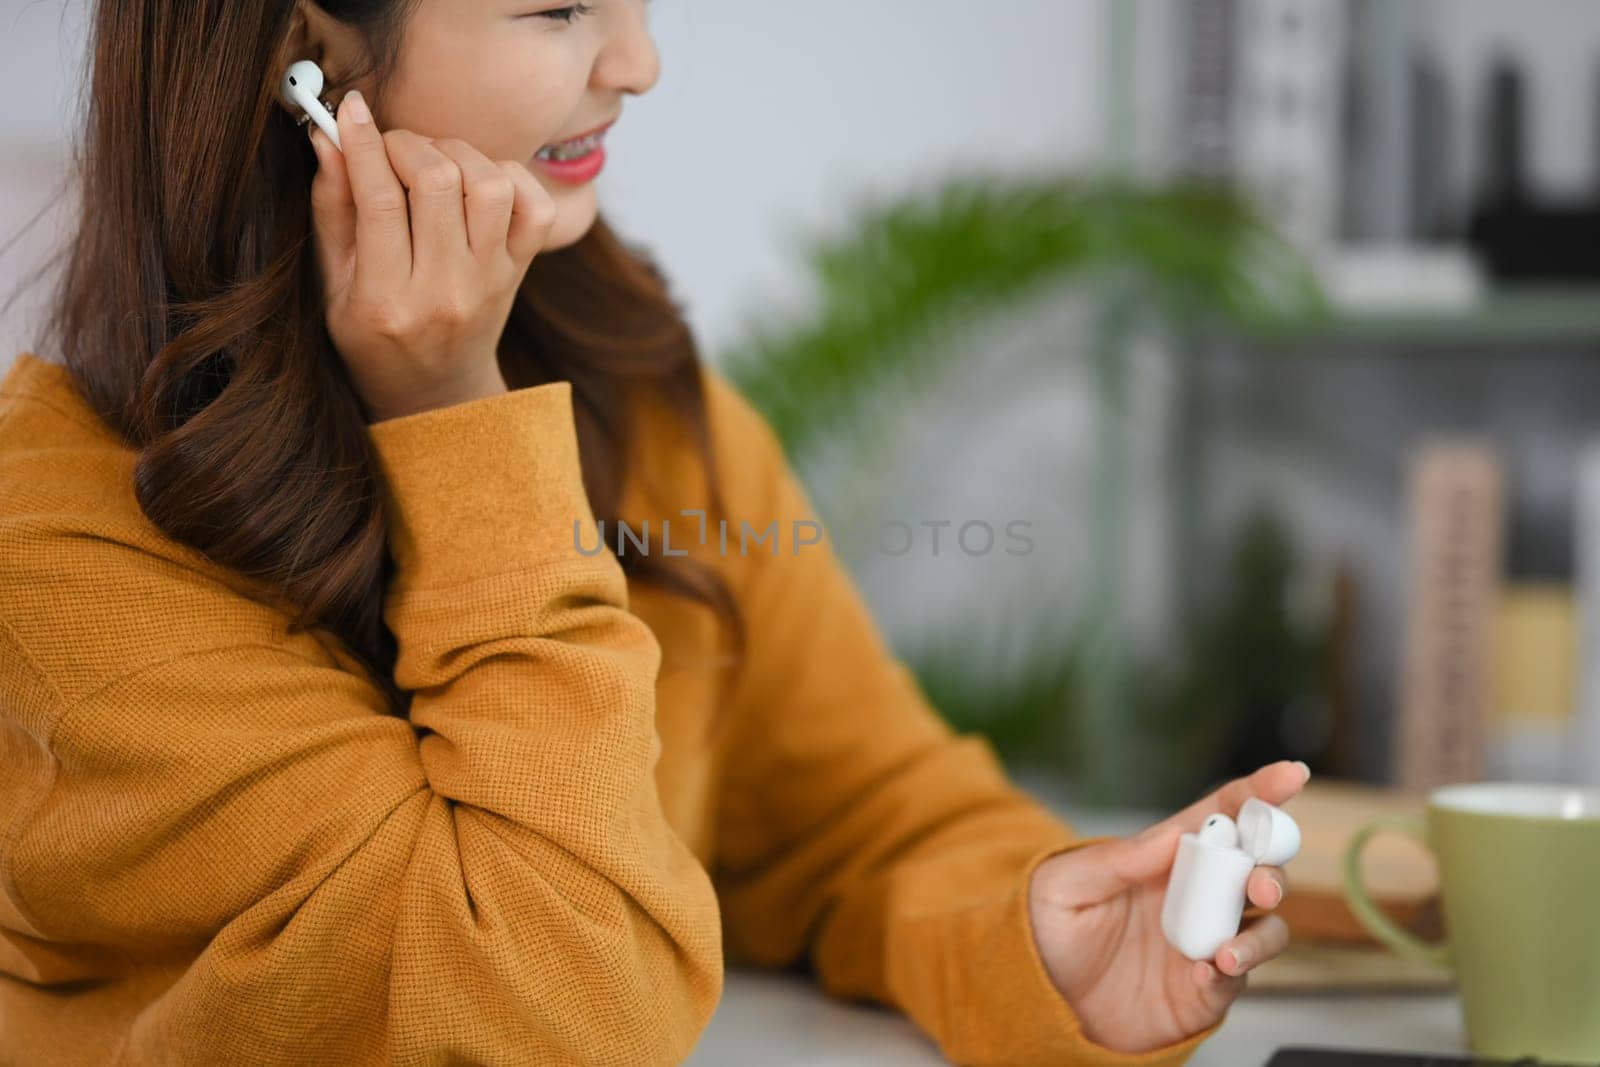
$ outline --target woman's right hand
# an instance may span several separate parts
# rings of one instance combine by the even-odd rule
[[[462,140],[428,138],[400,128],[381,133],[373,122],[356,121],[366,103],[353,91],[341,101],[337,117],[343,154],[315,124],[309,124],[319,164],[311,189],[315,241],[326,297],[328,330],[374,423],[507,391],[497,360],[498,344],[519,286],[556,217],[555,203],[523,163],[493,161]]]

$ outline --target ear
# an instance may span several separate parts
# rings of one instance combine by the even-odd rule
[[[353,69],[361,55],[362,43],[356,31],[335,19],[311,0],[298,0],[290,16],[290,22],[270,71],[274,97],[286,113],[298,118],[299,112],[283,101],[276,91],[284,74],[294,62],[306,59],[314,60],[325,73],[323,95],[338,98],[355,85],[348,84],[342,77],[342,73]]]

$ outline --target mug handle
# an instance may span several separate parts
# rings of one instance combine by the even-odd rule
[[[1357,920],[1378,940],[1402,957],[1441,967],[1449,966],[1450,959],[1447,942],[1428,943],[1399,926],[1373,903],[1361,883],[1360,861],[1362,852],[1371,838],[1380,832],[1387,830],[1409,834],[1427,847],[1426,833],[1420,818],[1405,816],[1392,816],[1375,819],[1353,835],[1344,855],[1343,886],[1347,903]]]

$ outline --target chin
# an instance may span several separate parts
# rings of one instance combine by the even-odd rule
[[[596,223],[598,212],[592,183],[574,191],[572,195],[557,197],[558,214],[546,238],[543,248],[547,252],[570,246],[581,240]]]

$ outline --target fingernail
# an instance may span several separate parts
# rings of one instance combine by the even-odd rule
[[[1280,903],[1283,898],[1284,892],[1283,886],[1275,881],[1272,884],[1272,898],[1269,905],[1271,907],[1275,907]]]
[[[344,98],[348,102],[345,106],[352,121],[358,124],[370,124],[372,120],[370,112],[359,90],[353,90]]]
[[[1301,772],[1303,777],[1302,784],[1309,780],[1311,773],[1309,766],[1303,761],[1296,761],[1295,765]]]
[[[1238,971],[1242,970],[1246,965],[1248,958],[1248,953],[1242,949],[1237,947],[1229,950],[1229,956],[1231,957],[1233,970]]]

